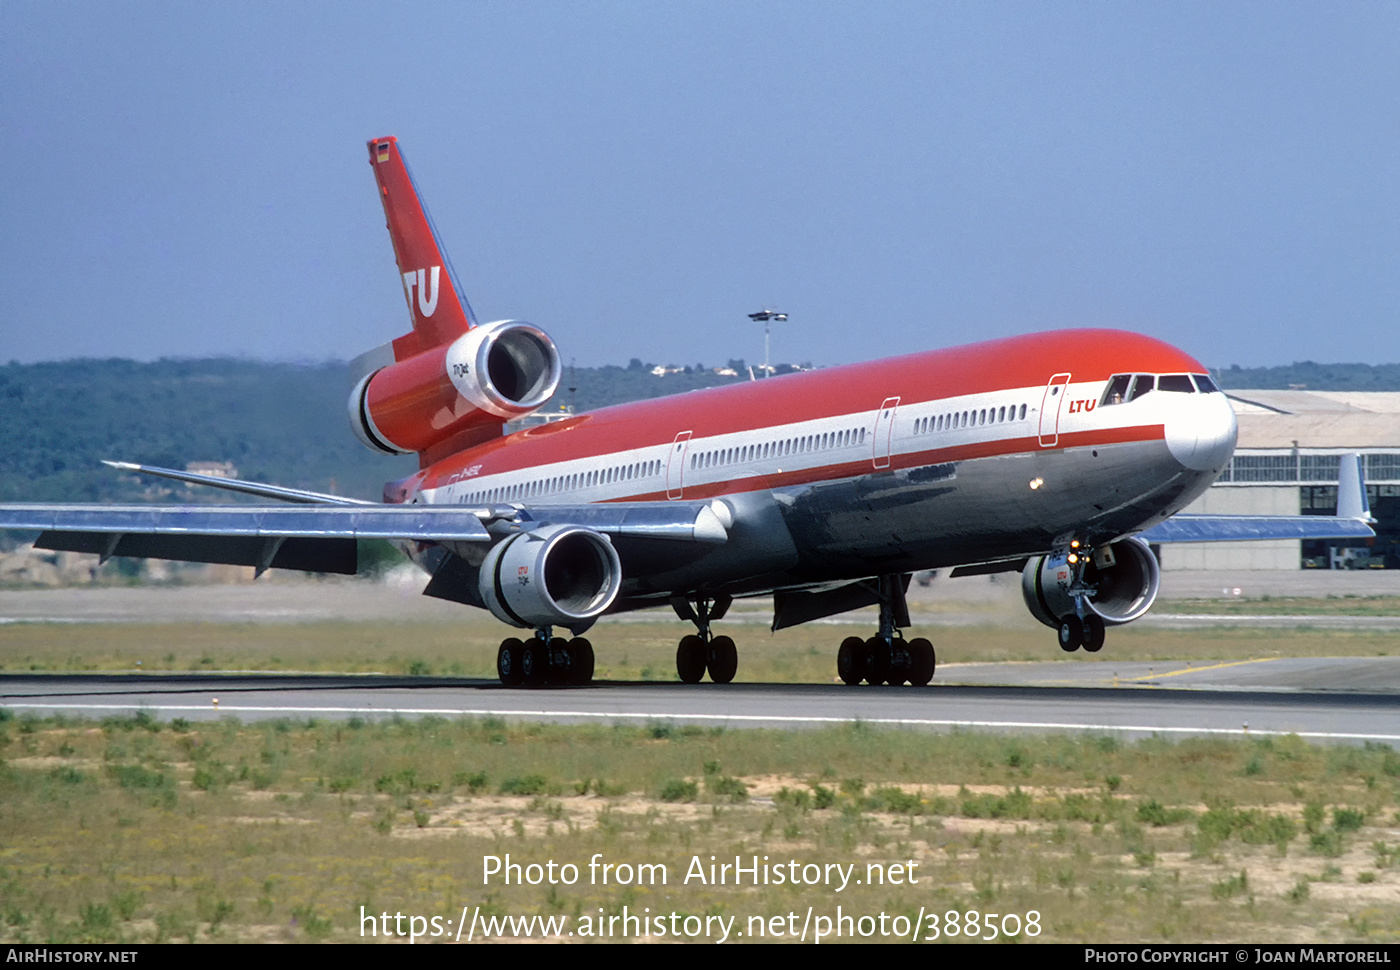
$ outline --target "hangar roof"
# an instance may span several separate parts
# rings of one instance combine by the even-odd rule
[[[1400,392],[1339,392],[1296,390],[1242,390],[1226,392],[1235,408],[1239,424],[1238,448],[1324,448],[1329,449],[1400,448]]]

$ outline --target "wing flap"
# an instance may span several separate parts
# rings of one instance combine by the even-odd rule
[[[358,568],[356,540],[352,538],[324,537],[317,538],[295,537],[285,538],[240,535],[182,534],[127,534],[104,532],[62,532],[48,531],[41,534],[35,544],[38,548],[98,554],[105,559],[114,556],[251,566],[261,571],[270,568],[353,575]]]

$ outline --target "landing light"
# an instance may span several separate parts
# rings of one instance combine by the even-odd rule
[[[1030,489],[1035,490],[1042,486],[1044,482],[1042,478],[1037,477],[1029,482]]]

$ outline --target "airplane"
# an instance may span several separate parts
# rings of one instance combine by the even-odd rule
[[[1152,543],[1285,538],[1360,538],[1373,535],[1358,455],[1342,460],[1337,516],[1180,515],[1212,483],[1233,455],[1238,430],[1230,403],[1198,361],[1160,340],[1110,329],[1037,333],[604,408],[504,435],[504,423],[540,409],[560,385],[560,354],[548,334],[523,320],[477,321],[394,137],[367,143],[412,325],[408,332],[355,361],[349,413],[353,433],[371,450],[419,457],[417,473],[384,486],[382,503],[117,461],[114,468],[240,492],[277,504],[176,506],[26,505],[0,506],[0,528],[38,530],[40,548],[183,560],[354,574],[357,539],[393,540],[431,575],[423,593],[480,608],[530,636],[502,639],[496,669],[503,685],[588,684],[596,662],[586,633],[602,615],[665,605],[696,627],[677,646],[677,675],[685,683],[732,681],[739,663],[735,641],[713,630],[737,597],[773,597],[773,631],[871,605],[879,608],[873,636],[845,638],[836,649],[837,675],[847,684],[927,685],[936,670],[935,650],[927,638],[908,638],[907,583],[916,571],[951,568],[954,576],[1020,571],[1025,604],[1066,651],[1102,649],[1107,628],[1143,617],[1157,596],[1161,573]]]

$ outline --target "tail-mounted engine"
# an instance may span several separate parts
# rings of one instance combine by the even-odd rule
[[[622,570],[618,554],[604,535],[579,526],[555,525],[510,536],[492,547],[479,569],[479,592],[486,606],[499,620],[520,628],[536,628],[553,625],[570,627],[600,615],[613,601],[620,588]]]
[[[349,407],[352,427],[359,440],[372,449],[391,454],[422,452],[474,429],[487,429],[539,409],[555,393],[561,378],[561,362],[555,344],[544,332],[524,321],[502,321],[473,328],[459,338],[380,369],[362,379],[350,394]]]
[[[1084,568],[1083,585],[1095,591],[1084,600],[1086,609],[1098,615],[1105,625],[1125,624],[1143,616],[1153,604],[1158,593],[1160,581],[1160,568],[1155,557],[1146,543],[1136,538],[1127,538],[1095,550]],[[1059,627],[1064,616],[1075,613],[1075,604],[1070,592],[1072,572],[1064,554],[1054,554],[1031,559],[1023,569],[1022,588],[1024,599],[1032,615],[1042,623],[1053,628]]]

